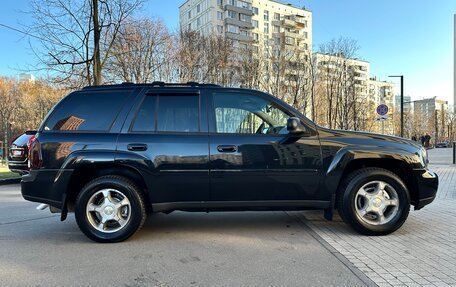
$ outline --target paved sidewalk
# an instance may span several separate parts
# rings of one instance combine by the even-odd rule
[[[407,221],[400,229],[391,235],[380,237],[370,237],[357,234],[337,216],[333,222],[329,222],[323,219],[321,212],[313,212],[295,213],[330,245],[343,255],[371,279],[380,286],[456,286],[456,167],[447,165],[435,165],[430,168],[439,174],[440,180],[438,196],[433,203],[421,210],[411,212]]]

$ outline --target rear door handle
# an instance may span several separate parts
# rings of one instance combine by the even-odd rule
[[[236,152],[237,150],[237,146],[233,145],[219,145],[217,148],[218,151],[221,152]]]
[[[147,144],[136,143],[132,143],[127,145],[127,149],[131,151],[144,151],[148,149]]]

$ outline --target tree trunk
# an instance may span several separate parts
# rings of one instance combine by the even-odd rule
[[[93,67],[93,85],[100,85],[102,82],[101,70],[100,47],[100,30],[99,23],[98,4],[98,0],[93,0],[93,14],[94,36],[94,49],[93,62],[94,60]]]

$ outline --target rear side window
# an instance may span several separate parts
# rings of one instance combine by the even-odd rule
[[[95,92],[79,92],[71,94],[58,104],[47,121],[44,128],[45,130],[60,131],[106,131],[110,130],[111,126],[131,91],[99,91]]]
[[[172,95],[167,94],[163,95],[146,96],[137,114],[132,126],[131,131],[136,132],[153,132],[157,131],[162,132],[199,132],[199,95],[188,94]]]

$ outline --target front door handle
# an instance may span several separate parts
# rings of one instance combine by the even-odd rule
[[[218,151],[221,152],[236,152],[237,150],[237,146],[233,145],[219,145],[217,148]]]
[[[132,143],[127,145],[127,149],[131,151],[146,151],[148,147],[147,148],[147,144],[136,143]]]

